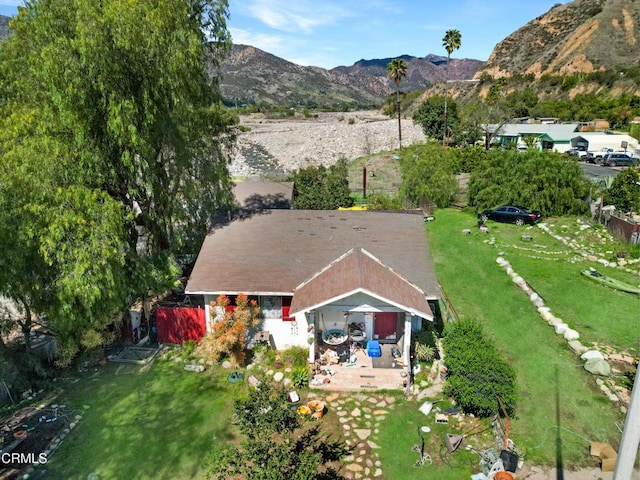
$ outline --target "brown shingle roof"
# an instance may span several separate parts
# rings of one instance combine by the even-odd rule
[[[362,292],[399,307],[421,317],[432,319],[433,315],[423,292],[398,273],[384,265],[376,258],[361,248],[351,250],[298,287],[292,300],[290,314],[315,309],[333,300],[343,298],[357,292]]]
[[[240,218],[221,228],[214,230],[206,237],[186,288],[187,293],[196,294],[242,293],[251,294],[293,294],[294,289],[307,279],[353,248],[361,247],[425,292],[428,299],[440,298],[440,292],[430,256],[422,214],[360,211],[267,210],[246,218]]]

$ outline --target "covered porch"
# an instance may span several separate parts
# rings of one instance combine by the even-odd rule
[[[310,312],[307,317],[313,340],[310,344],[309,361],[315,371],[310,384],[312,388],[347,391],[390,389],[400,389],[405,388],[410,366],[411,331],[422,328],[422,318],[405,311],[370,311],[385,308],[398,308],[378,301],[375,305],[369,297],[366,302],[351,304],[351,311],[341,311],[347,306],[343,303],[324,305],[321,310]],[[352,302],[361,296],[350,297]],[[361,308],[369,311],[360,312]]]
[[[309,386],[313,389],[332,391],[364,391],[387,390],[401,390],[406,388],[408,370],[400,360],[393,355],[392,350],[398,346],[392,343],[381,344],[381,357],[369,357],[364,349],[359,348],[354,351],[355,361],[324,365],[314,364],[314,373]]]
[[[290,312],[307,325],[310,365],[340,369],[343,374],[336,377],[337,372],[329,373],[325,388],[337,387],[341,383],[353,390],[364,389],[379,385],[402,385],[400,374],[403,369],[407,379],[410,368],[411,332],[421,330],[423,320],[432,321],[433,315],[423,291],[363,249],[358,248],[350,251],[304,282],[295,289]],[[382,381],[383,370],[388,370],[388,380]],[[396,357],[388,362],[389,355]]]

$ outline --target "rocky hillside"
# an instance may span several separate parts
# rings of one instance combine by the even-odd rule
[[[395,91],[395,86],[392,80],[387,77],[386,67],[391,59],[362,60],[349,67],[342,66],[329,70],[318,67],[306,67],[295,64],[251,46],[234,45],[222,68],[221,90],[226,100],[231,104],[256,103],[261,102],[278,105],[348,104],[371,105],[380,105],[385,97]],[[430,85],[445,78],[446,58],[432,55],[422,58],[406,56],[401,56],[407,64],[408,68],[407,76],[401,84],[402,91],[423,91]],[[471,78],[478,68],[482,65],[482,61],[466,59],[450,59],[450,78],[458,79]]]
[[[446,67],[447,57],[430,54],[425,57],[417,57],[406,55],[399,56],[407,65],[407,76],[402,80],[401,87],[402,91],[422,91],[437,82],[445,80],[447,76]],[[385,81],[390,93],[395,91],[395,84],[387,76],[386,68],[392,58],[361,60],[349,67],[341,66],[331,69],[330,73],[345,75],[355,78],[360,77],[368,77],[379,78]],[[450,58],[448,77],[452,80],[467,80],[473,78],[474,74],[485,63],[479,60]]]
[[[537,78],[546,73],[566,75],[576,73],[588,73],[600,70],[610,70],[620,67],[640,67],[640,0],[576,0],[564,5],[557,4],[546,13],[534,19],[497,44],[487,62],[476,74],[476,78],[480,78],[483,73],[495,77],[532,74]]]

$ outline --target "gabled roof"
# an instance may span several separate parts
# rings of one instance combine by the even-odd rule
[[[290,314],[312,310],[357,293],[363,293],[410,312],[415,315],[428,319],[433,319],[433,315],[425,296],[424,292],[401,275],[385,265],[378,259],[365,250],[359,247],[351,250],[333,262],[297,287],[291,305]]]
[[[440,299],[440,292],[429,250],[427,236],[422,213],[404,212],[285,210],[266,210],[246,218],[237,218],[229,224],[214,230],[206,237],[187,285],[186,292],[192,294],[234,294],[242,292],[248,295],[293,295],[296,288],[349,250],[361,247],[423,291],[428,299]]]
[[[579,123],[555,124],[545,124],[511,123],[502,125],[497,131],[495,135],[509,137],[514,137],[522,135],[538,135],[547,134],[553,138],[573,138],[570,134],[578,131]]]

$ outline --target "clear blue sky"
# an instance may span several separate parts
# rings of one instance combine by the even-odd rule
[[[251,45],[295,63],[330,68],[343,65],[349,66],[361,59],[390,58],[406,54],[423,58],[429,53],[447,55],[441,43],[445,32],[450,29],[460,30],[462,37],[461,48],[453,53],[453,57],[487,60],[494,46],[508,35],[559,3],[568,3],[568,0],[291,0],[229,0],[230,16],[228,24],[234,43]],[[21,0],[0,0],[0,14],[14,15]]]

